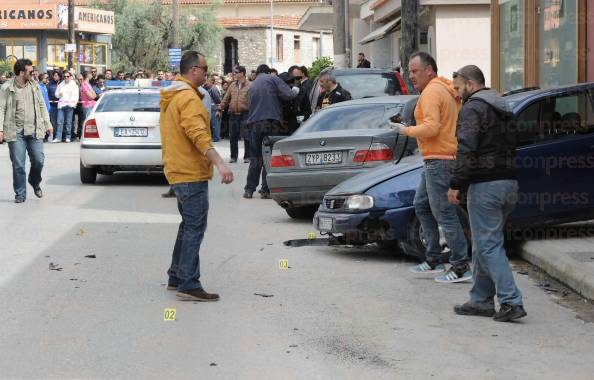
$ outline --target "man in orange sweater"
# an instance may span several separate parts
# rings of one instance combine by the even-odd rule
[[[177,290],[176,296],[183,300],[206,301],[219,301],[219,295],[205,292],[200,281],[200,271],[199,252],[206,228],[209,202],[208,197],[208,182],[213,176],[213,164],[220,174],[223,183],[228,184],[233,181],[233,174],[226,166],[212,144],[209,115],[201,100],[203,96],[197,89],[205,82],[208,69],[203,55],[194,51],[186,51],[182,57],[180,63],[180,76],[169,86],[161,90],[160,111],[160,126],[164,172],[171,187],[177,198],[179,211],[182,218],[173,252],[171,265],[168,271],[169,278],[167,290]]]
[[[461,105],[451,81],[437,75],[437,66],[435,60],[427,53],[419,52],[412,55],[409,64],[409,77],[420,95],[414,114],[417,125],[413,126],[391,123],[397,132],[417,139],[418,145],[424,161],[422,178],[414,199],[415,211],[422,227],[423,238],[426,242],[426,261],[411,268],[410,272],[418,274],[442,274],[434,280],[447,283],[466,281],[472,278],[469,263],[467,241],[457,213],[457,208],[448,202],[447,194],[449,187],[449,175],[452,171],[457,149],[456,130],[457,115]],[[442,228],[451,253],[449,260],[452,266],[446,273],[442,259],[438,225]]]

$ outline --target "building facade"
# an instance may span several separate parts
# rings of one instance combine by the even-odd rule
[[[594,80],[594,5],[584,0],[492,0],[491,5],[492,19],[493,72],[492,76],[493,86],[504,92],[527,87],[537,87],[546,88]]]
[[[55,1],[37,0],[14,2],[10,0],[0,2],[0,59],[12,61],[21,58],[29,58],[36,67],[42,71],[67,67],[67,52],[72,50],[75,55],[74,59],[75,69],[79,71],[92,67],[97,67],[99,72],[103,71],[109,66],[111,57],[111,35],[114,31],[115,23],[113,12],[81,7],[75,7],[75,20],[76,42],[73,47],[68,44],[68,9],[66,5]]]

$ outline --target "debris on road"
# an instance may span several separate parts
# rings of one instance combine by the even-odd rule
[[[85,230],[82,228],[81,227],[79,231],[78,231],[76,235],[79,236],[83,236],[85,234]]]
[[[293,345],[289,345],[290,348],[295,348],[299,346],[295,344]]]
[[[258,293],[254,293],[254,295],[259,296],[265,298],[272,297],[275,295],[271,294]]]
[[[73,281],[78,281],[78,279],[76,278],[71,278],[68,280]]]
[[[96,255],[95,254],[89,254],[91,255],[86,255],[85,258],[94,258],[92,259],[96,258]]]
[[[216,366],[218,365],[214,362],[210,363],[210,365],[211,367]]]
[[[52,262],[49,263],[49,268],[47,269],[57,271],[61,271],[63,268],[58,265],[60,264],[55,264]]]

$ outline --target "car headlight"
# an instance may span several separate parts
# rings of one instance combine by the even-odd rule
[[[349,196],[346,200],[345,204],[345,208],[351,210],[364,210],[373,208],[374,204],[374,197],[367,195],[352,195],[354,196]]]

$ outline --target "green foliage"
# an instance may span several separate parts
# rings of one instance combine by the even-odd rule
[[[112,69],[116,70],[131,71],[138,69],[149,69],[154,71],[168,68],[168,48],[173,47],[172,22],[171,7],[163,6],[160,0],[145,1],[141,0],[108,0],[94,3],[94,7],[115,11],[115,32],[112,38],[113,51],[112,60]],[[180,7],[180,24],[179,33],[182,51],[189,50],[195,50],[204,54],[209,58],[217,57],[220,42],[221,28],[217,25],[215,15],[216,5],[200,7],[200,12]]]
[[[313,79],[312,80],[316,78],[322,70],[328,67],[332,67],[333,66],[333,62],[331,58],[329,57],[321,57],[312,62],[312,67],[308,69],[309,78]]]
[[[10,60],[0,60],[0,74],[5,74],[12,73],[13,71],[14,62]]]

